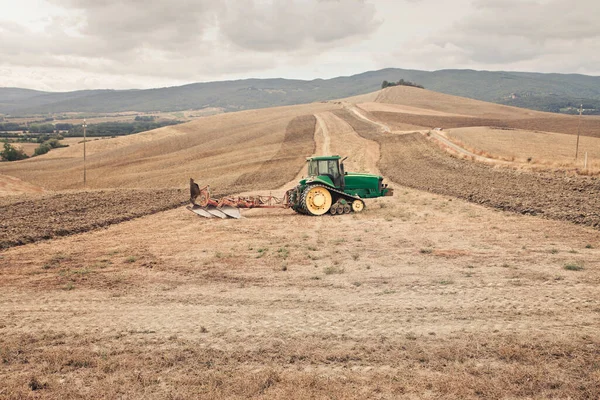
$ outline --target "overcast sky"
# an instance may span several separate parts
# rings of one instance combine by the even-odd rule
[[[453,0],[167,0],[0,0],[0,87],[18,87],[56,91],[99,88],[149,88],[219,80],[280,77],[302,79],[327,78],[390,67],[430,70],[457,68],[573,73],[600,75],[600,0]]]

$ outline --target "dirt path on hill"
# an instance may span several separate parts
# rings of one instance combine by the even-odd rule
[[[347,172],[361,172],[375,174],[379,174],[379,170],[377,166],[380,156],[379,144],[375,142],[361,137],[356,132],[349,124],[331,112],[326,112],[321,114],[319,119],[322,132],[330,149],[329,155],[339,155],[343,157],[348,157],[344,163]]]
[[[471,160],[490,164],[499,165],[517,165],[516,163],[503,160],[500,160],[482,156],[474,153],[462,147],[455,143],[450,139],[442,132],[434,130],[430,130],[427,134],[441,145],[441,147],[453,153],[469,157]]]
[[[382,132],[391,132],[392,130],[388,125],[381,122],[373,120],[366,116],[363,111],[354,104],[344,103],[344,108],[348,110],[354,114],[354,115],[363,120],[378,127]]]
[[[420,133],[401,135],[381,135],[377,127],[358,118],[346,110],[338,110],[333,112],[352,126],[362,137],[376,141],[381,145],[381,160],[379,165],[385,177],[404,186],[465,199],[480,204],[504,210],[568,221],[600,228],[600,181],[599,177],[571,176],[567,174],[535,172],[498,168],[486,164],[457,159],[430,142]]]

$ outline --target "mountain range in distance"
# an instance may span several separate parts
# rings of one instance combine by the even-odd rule
[[[479,100],[549,112],[576,113],[582,103],[586,114],[600,114],[600,77],[572,74],[461,70],[447,70],[429,71],[389,68],[354,75],[329,79],[297,80],[279,78],[269,79],[250,79],[196,83],[180,86],[139,90],[86,90],[66,92],[48,92],[16,88],[0,88],[0,114],[15,116],[64,113],[69,112],[92,113],[177,111],[208,108],[219,108],[226,112],[298,104],[338,99],[380,90],[383,81],[395,82],[401,79],[419,84],[430,90]]]

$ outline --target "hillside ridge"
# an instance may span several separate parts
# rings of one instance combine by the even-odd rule
[[[387,68],[353,75],[324,79],[305,80],[278,78],[262,79],[257,78],[196,83],[162,88],[117,90],[107,89],[83,90],[68,92],[47,92],[15,88],[0,88],[0,114],[20,115],[69,112],[176,111],[214,107],[231,111],[310,103],[354,96],[372,92],[380,88],[383,81],[395,81],[403,79],[418,83],[433,91],[485,101],[545,111],[572,113],[582,102],[588,113],[600,113],[600,77],[577,74],[464,70],[452,69],[432,71],[392,68]]]

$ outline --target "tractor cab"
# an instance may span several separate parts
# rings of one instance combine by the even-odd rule
[[[309,177],[328,176],[335,187],[343,190],[345,185],[345,175],[343,161],[340,156],[336,155],[332,156],[324,156],[307,158],[308,166],[308,173]]]

